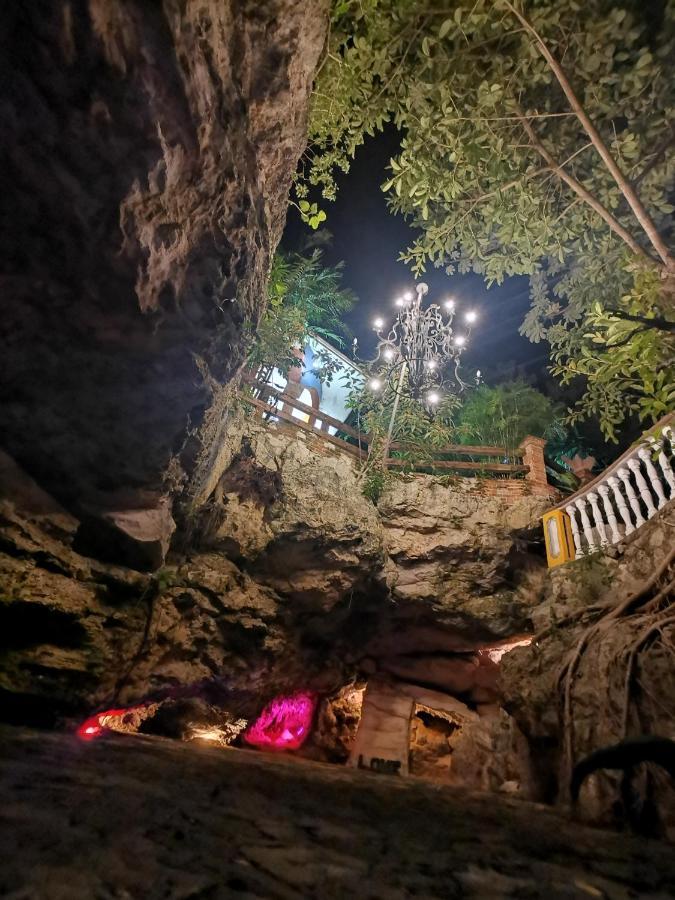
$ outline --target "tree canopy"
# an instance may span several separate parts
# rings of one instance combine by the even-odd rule
[[[598,417],[608,438],[629,413],[654,418],[672,409],[675,398],[675,260],[673,256],[672,196],[675,171],[675,80],[671,69],[675,45],[675,1],[614,3],[609,0],[469,0],[440,4],[425,0],[339,0],[334,5],[330,40],[315,88],[309,161],[296,189],[304,200],[314,184],[327,200],[335,196],[335,169],[346,169],[362,141],[391,121],[401,132],[401,150],[384,185],[392,210],[406,215],[416,234],[403,257],[418,275],[429,263],[452,271],[477,271],[492,284],[514,274],[531,276],[531,308],[521,329],[531,340],[550,342],[553,373],[565,383],[582,377],[586,391],[570,418]]]
[[[521,379],[494,386],[480,385],[469,392],[457,416],[458,435],[460,443],[500,446],[515,449],[528,434],[548,438],[549,430],[561,419],[561,412],[549,398]]]

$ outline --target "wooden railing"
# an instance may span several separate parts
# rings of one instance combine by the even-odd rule
[[[525,475],[529,470],[529,466],[523,465],[522,460],[524,453],[522,449],[510,450],[505,447],[497,447],[462,445],[449,445],[438,448],[417,457],[411,455],[415,450],[415,446],[399,442],[392,442],[390,446],[390,454],[383,464],[388,468],[407,468],[414,471],[427,469],[478,474],[485,473],[510,476]],[[505,458],[518,459],[522,462],[504,462]],[[405,453],[409,455],[394,455],[398,452]]]
[[[422,472],[427,471],[511,478],[525,477],[546,484],[543,455],[543,441],[528,437],[518,449],[471,445],[449,445],[422,453],[413,445],[395,441],[390,444],[388,458],[382,462],[386,468]],[[245,375],[242,380],[250,390],[242,393],[242,399],[259,411],[263,418],[289,424],[358,459],[365,460],[369,454],[371,442],[369,435],[301,401],[284,391],[262,382],[251,375]],[[330,426],[337,432],[332,435],[326,431]],[[293,414],[294,410],[301,414],[302,418]]]
[[[553,565],[596,552],[620,541],[640,528],[675,496],[675,414],[670,414],[662,419],[636,443],[603,472],[544,516],[544,524],[549,565]]]
[[[258,393],[258,398],[248,394],[243,394],[243,399],[260,411],[263,417],[274,418],[290,424],[307,433],[315,435],[323,441],[359,459],[364,459],[368,456],[369,439],[368,435],[325,413],[296,399],[283,391],[258,381],[253,376],[244,376],[242,380]],[[309,418],[308,423],[294,415],[289,409],[298,411]],[[338,434],[330,435],[327,431],[328,426],[335,428]]]

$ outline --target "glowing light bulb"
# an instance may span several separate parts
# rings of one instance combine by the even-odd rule
[[[378,391],[381,387],[381,382],[378,378],[374,378],[369,382],[369,386],[371,390],[372,391]]]
[[[440,398],[438,394],[434,392],[432,392],[428,395],[427,399],[428,403],[434,405],[438,403]]]
[[[405,304],[405,300],[401,297],[396,299],[395,304],[397,307],[401,307]]]
[[[384,322],[382,318],[378,317],[374,319],[373,324],[374,328],[379,330],[380,329],[384,326]]]
[[[404,302],[411,302],[413,298],[413,295],[411,291],[407,291],[403,294],[403,298]]]
[[[464,336],[458,335],[460,336],[455,337],[454,342],[455,346],[464,346],[466,339]]]
[[[477,313],[474,311],[468,311],[465,316],[465,320],[469,323],[474,323],[477,319]]]
[[[450,299],[449,299],[444,302],[444,306],[447,311],[451,311],[454,310],[455,305],[454,300]]]
[[[427,369],[432,370],[436,369],[437,365],[436,361],[432,359],[432,360],[427,361]]]
[[[394,351],[390,348],[388,348],[383,351],[383,358],[389,361],[392,360],[394,356]]]

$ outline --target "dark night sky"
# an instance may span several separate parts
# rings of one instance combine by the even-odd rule
[[[324,259],[330,264],[345,261],[344,284],[355,292],[360,301],[346,322],[359,340],[361,355],[368,356],[374,344],[371,320],[377,315],[393,318],[393,300],[405,289],[413,286],[414,281],[406,266],[396,260],[399,254],[412,240],[413,232],[404,219],[389,212],[380,186],[386,177],[386,165],[397,150],[397,134],[393,128],[381,135],[369,139],[360,149],[349,173],[338,179],[338,197],[335,203],[323,204],[327,214],[326,226],[333,236],[332,244],[325,251]],[[422,279],[430,285],[428,301],[439,301],[452,294],[461,310],[475,309],[480,317],[463,358],[467,376],[478,367],[491,382],[514,375],[511,365],[524,366],[527,377],[541,383],[547,361],[546,344],[534,345],[519,335],[518,330],[528,306],[528,283],[526,278],[511,278],[503,285],[487,289],[481,275],[446,275],[443,269],[430,268]],[[311,230],[303,225],[296,210],[291,208],[282,245],[286,250],[297,250]]]

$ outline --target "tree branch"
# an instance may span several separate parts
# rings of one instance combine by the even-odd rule
[[[504,0],[505,5],[534,39],[560,85],[577,117],[625,198],[652,245],[669,271],[675,271],[675,260],[652,219],[630,182],[616,163],[603,139],[578,99],[570,82],[561,66],[538,33],[525,17],[517,10],[509,0]]]
[[[496,189],[473,198],[459,198],[459,202],[467,202],[471,203],[470,208],[460,221],[461,222],[475,206],[484,201],[507,191],[527,181],[550,172],[551,170],[549,165],[530,173],[526,173],[517,178],[503,184]],[[591,146],[593,144],[587,143],[572,154],[560,164],[561,168],[567,165],[575,158]]]
[[[600,216],[614,233],[622,239],[631,249],[637,255],[654,263],[653,258],[641,247],[627,229],[610,213],[608,209],[575,178],[568,173],[564,169],[555,159],[538,138],[530,122],[523,116],[520,121],[528,136],[532,145],[546,161],[550,169],[562,180]]]
[[[623,320],[639,323],[654,329],[670,333],[675,333],[675,322],[668,320],[663,317],[659,317],[649,318],[644,316],[623,312],[623,311],[611,308],[607,311],[614,316]]]

